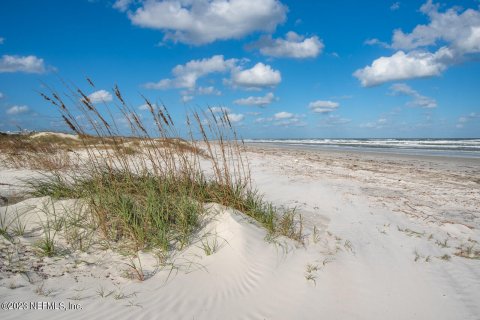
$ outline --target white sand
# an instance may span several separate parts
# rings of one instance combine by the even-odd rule
[[[80,304],[83,310],[56,311],[36,310],[0,310],[1,319],[228,319],[480,319],[480,260],[456,256],[460,247],[471,247],[472,258],[480,247],[480,163],[453,160],[352,154],[278,150],[256,148],[249,154],[254,182],[267,199],[278,205],[295,206],[304,218],[307,237],[305,247],[285,238],[267,243],[264,231],[242,215],[216,205],[210,209],[215,215],[202,231],[200,238],[211,243],[217,238],[219,250],[207,257],[199,241],[173,258],[173,267],[160,267],[153,254],[141,253],[140,258],[147,279],[142,282],[128,278],[128,259],[116,252],[99,248],[89,253],[72,252],[61,258],[40,258],[27,248],[43,236],[39,221],[46,221],[45,208],[52,207],[49,198],[31,199],[8,207],[7,216],[18,212],[28,225],[26,233],[15,246],[1,238],[0,301],[25,302],[51,301]],[[21,264],[28,267],[34,284],[29,283],[26,277],[12,272],[6,255],[14,246],[19,253]],[[28,171],[0,170],[1,182],[17,185],[20,177],[27,175]],[[74,211],[75,201],[55,202],[56,214],[63,217]],[[316,238],[312,231],[314,224],[320,231]],[[109,296],[100,298],[101,287]],[[5,215],[6,207],[1,207],[0,217]],[[59,235],[58,245],[65,242]],[[447,254],[450,260],[440,259]]]

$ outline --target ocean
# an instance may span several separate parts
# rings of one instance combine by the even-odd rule
[[[378,139],[373,139],[246,139],[245,143],[262,144],[266,144],[282,146],[313,148],[332,150],[344,150],[387,153],[394,153],[416,155],[451,156],[457,157],[480,158],[480,138],[458,139],[402,139],[398,138]]]

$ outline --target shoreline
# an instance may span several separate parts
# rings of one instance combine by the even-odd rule
[[[299,145],[260,142],[245,142],[245,146],[254,149],[261,149],[284,150],[308,152],[312,153],[325,154],[354,155],[369,157],[370,155],[372,158],[416,160],[426,160],[436,162],[455,162],[466,163],[480,166],[480,154],[472,156],[461,156],[457,154],[448,154],[442,151],[434,153],[424,152],[425,153],[409,151],[412,149],[402,151],[401,149],[386,149],[362,147],[361,148],[349,147],[339,147]]]

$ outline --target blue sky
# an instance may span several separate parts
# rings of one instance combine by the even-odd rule
[[[118,84],[128,101],[142,115],[141,94],[166,105],[178,123],[189,109],[210,107],[225,108],[244,138],[369,137],[480,137],[480,2],[476,0],[452,1],[369,1],[189,0],[79,0],[65,1],[3,0],[0,5],[0,130],[14,130],[18,127],[41,130],[66,130],[56,111],[42,100],[38,93],[45,84],[63,90],[59,79],[70,81],[82,88],[99,104],[111,100],[113,84]],[[96,88],[90,88],[84,79],[88,76],[95,82]]]

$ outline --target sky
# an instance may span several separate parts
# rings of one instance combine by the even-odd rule
[[[480,0],[446,1],[377,1],[198,0],[2,0],[0,4],[0,131],[23,129],[68,131],[56,110],[39,96],[49,86],[65,92],[62,80],[82,88],[97,105],[114,102],[112,88],[117,84],[128,102],[140,115],[147,114],[141,95],[167,107],[177,124],[183,123],[187,112],[211,107],[215,112],[225,110],[243,138],[480,138]],[[86,76],[94,81],[95,89],[87,84]]]

